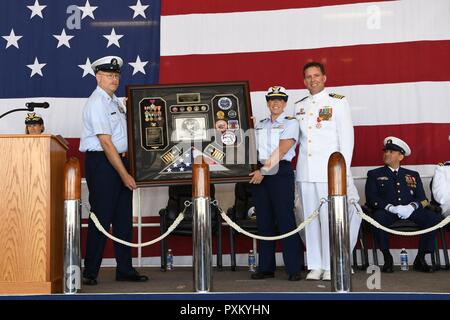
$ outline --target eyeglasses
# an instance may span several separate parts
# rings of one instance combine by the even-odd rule
[[[121,76],[119,75],[121,74],[113,73],[100,73],[100,75],[104,76],[111,80],[114,79],[115,79],[119,80]]]

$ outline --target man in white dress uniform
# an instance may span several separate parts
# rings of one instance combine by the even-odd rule
[[[295,116],[298,120],[300,125],[300,136],[299,140],[300,146],[296,172],[296,179],[303,209],[303,218],[307,219],[318,206],[321,198],[328,198],[328,188],[327,173],[328,161],[331,154],[337,151],[343,154],[347,167],[347,192],[348,200],[360,200],[352,178],[350,168],[354,144],[354,135],[349,104],[344,96],[328,92],[325,88],[326,77],[324,66],[317,62],[309,62],[303,68],[304,83],[310,94],[295,103]],[[319,217],[305,228],[308,272],[306,280],[331,280],[330,267],[330,253],[328,215],[328,207],[326,203],[321,208]],[[348,209],[349,213],[350,249],[352,251],[356,243],[361,220],[354,206],[349,204]]]
[[[450,161],[445,161],[447,162],[441,163],[436,167],[432,185],[432,190],[433,196],[435,201],[437,201],[442,209],[442,213],[446,218],[450,213]]]

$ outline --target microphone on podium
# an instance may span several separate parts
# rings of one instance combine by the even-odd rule
[[[24,105],[29,109],[27,110],[33,111],[35,107],[36,108],[45,108],[43,109],[49,108],[49,103],[47,102],[29,102]]]

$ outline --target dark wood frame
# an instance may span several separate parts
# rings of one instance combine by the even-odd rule
[[[207,93],[201,93],[205,95],[210,94],[210,100],[212,101],[214,95],[232,95],[234,92],[226,93],[227,88],[235,90],[237,86],[242,93],[242,96],[237,97],[240,104],[237,109],[240,129],[244,130],[253,129],[252,111],[249,90],[249,86],[247,81],[237,81],[235,82],[205,83],[175,84],[151,85],[130,85],[126,86],[127,100],[127,111],[128,139],[130,166],[130,171],[136,182],[139,187],[143,187],[164,185],[187,184],[192,183],[192,174],[180,173],[178,177],[174,174],[169,178],[163,179],[159,173],[155,180],[139,178],[137,157],[137,153],[144,153],[148,152],[148,157],[156,158],[161,154],[170,150],[174,143],[168,138],[168,146],[164,149],[160,151],[145,151],[144,147],[140,147],[143,138],[141,133],[139,133],[141,140],[137,141],[139,137],[135,130],[142,130],[142,110],[135,110],[142,107],[138,104],[148,97],[158,96],[157,90],[164,92],[172,90],[173,99],[165,105],[165,110],[166,126],[168,133],[171,133],[168,123],[172,121],[172,114],[169,109],[174,106],[173,100],[177,103],[177,94],[184,93],[189,88],[207,91],[207,89],[216,90],[223,88],[223,93],[218,93],[214,91]],[[210,172],[211,183],[232,183],[242,181],[249,181],[248,174],[256,168],[255,164],[245,163],[247,164],[236,164],[226,165],[230,171],[224,176],[220,173]],[[256,154],[256,149],[254,133],[251,132],[246,150],[250,147],[252,150],[247,151]],[[209,124],[210,128],[215,128],[215,124],[212,120],[214,108],[213,103],[208,103],[209,107],[207,113],[211,120]],[[132,100],[135,93],[147,96],[138,102]],[[206,145],[212,143],[205,141],[201,151],[204,151]],[[164,168],[159,165],[156,174]],[[237,171],[240,173],[233,174],[233,170]],[[201,103],[206,104],[208,98]],[[155,152],[153,157],[150,152]],[[166,135],[170,138],[170,134]]]

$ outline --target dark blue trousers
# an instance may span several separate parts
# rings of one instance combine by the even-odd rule
[[[252,191],[255,204],[255,208],[257,219],[258,234],[264,236],[273,236],[286,233],[296,228],[294,212],[295,182],[294,174],[292,170],[290,162],[284,161],[280,163],[278,172],[274,175],[269,175],[265,176],[261,183],[253,185]],[[300,272],[303,265],[303,246],[299,234],[297,233],[282,240],[282,247],[284,263],[287,273],[290,275]],[[259,265],[258,270],[262,272],[274,272],[276,268],[275,253],[275,241],[259,241]]]
[[[103,152],[87,152],[85,162],[86,179],[89,191],[89,202],[91,207],[91,211],[95,214],[103,227],[108,231],[112,223],[112,234],[121,239],[127,241],[131,241],[132,237],[132,191],[125,187],[120,177],[117,172],[112,166]],[[107,238],[99,231],[91,220],[89,220],[87,238],[84,277],[96,278],[98,274],[102,260],[105,244]],[[132,265],[131,248],[114,242],[115,255],[117,263],[117,267],[116,272],[126,275],[131,274],[133,270]],[[128,159],[122,158],[124,164],[128,169]]]
[[[416,209],[408,219],[419,225],[422,229],[426,229],[439,223],[442,219],[439,214],[437,214],[426,209]],[[435,244],[436,230],[425,234],[420,237],[419,246],[419,252],[426,253],[434,253]],[[389,212],[383,209],[379,209],[374,212],[374,219],[382,225],[387,227],[400,219],[397,215]],[[381,250],[389,249],[389,235],[388,233],[377,228],[374,228],[375,236]]]

